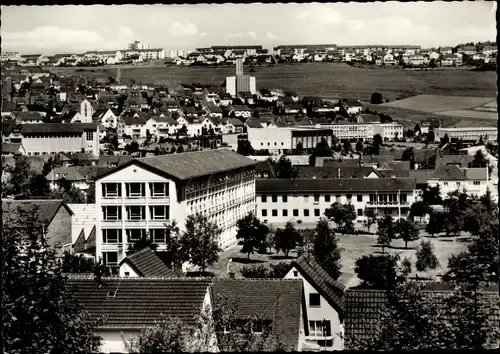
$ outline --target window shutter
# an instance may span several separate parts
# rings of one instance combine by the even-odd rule
[[[130,207],[126,207],[127,215],[127,220],[130,220],[131,209]]]
[[[122,187],[121,183],[118,183],[117,186],[118,192],[118,196],[121,197],[122,195]]]
[[[145,197],[146,195],[146,187],[145,183],[142,183],[141,193],[142,197]]]
[[[102,216],[105,221],[107,219],[106,214],[106,207],[102,207]]]
[[[105,183],[101,184],[102,190],[102,196],[105,197],[106,197],[106,195],[105,184],[103,184]]]
[[[154,186],[153,188],[154,184],[152,183],[148,183],[149,189],[149,196],[153,197],[154,195],[153,190],[154,192]]]
[[[118,219],[121,220],[122,218],[122,208],[123,207],[119,206],[117,208]]]
[[[165,209],[166,219],[169,220],[170,218],[170,209],[168,205],[166,206],[165,207],[166,211]]]
[[[327,336],[331,336],[331,325],[330,321],[325,321],[325,335]]]

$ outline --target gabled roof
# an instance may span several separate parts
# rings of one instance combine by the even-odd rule
[[[140,277],[163,277],[167,278],[171,277],[175,277],[175,273],[165,265],[165,264],[155,253],[155,252],[148,247],[145,248],[125,258],[120,262],[120,266],[125,263],[129,265]]]
[[[427,184],[428,179],[431,179],[434,173],[434,169],[418,169],[416,170],[409,170],[409,173],[411,178],[415,178],[417,184]]]
[[[235,111],[252,111],[252,109],[245,105],[233,105],[232,108]]]
[[[226,172],[234,169],[255,166],[257,163],[253,160],[229,150],[206,150],[199,151],[148,157],[133,160],[127,163],[113,169],[97,177],[102,178],[132,164],[136,164],[151,168],[159,172],[180,180],[184,180],[216,173]]]
[[[460,181],[467,180],[467,179],[465,175],[457,166],[453,165],[449,165],[445,166],[438,166],[431,177],[429,179],[435,180],[448,181]]]
[[[210,279],[182,278],[169,279],[153,278],[103,278],[101,289],[93,276],[86,279],[69,278],[67,284],[67,290],[80,305],[94,318],[104,315],[108,318],[102,328],[140,328],[154,325],[159,318],[161,314],[179,318],[188,325],[194,325],[199,314],[210,282]],[[108,293],[116,292],[114,297],[108,297]]]
[[[26,112],[20,112],[16,115],[16,119],[20,120],[21,121],[42,121],[43,119],[42,115],[39,112],[35,111],[28,111]]]
[[[2,143],[2,153],[4,153],[17,154],[17,153],[21,154],[22,143]]]
[[[300,273],[328,302],[339,314],[339,317],[342,319],[344,315],[344,304],[343,295],[345,288],[343,284],[333,278],[320,266],[312,255],[304,254],[292,262],[292,267],[296,267]]]
[[[228,122],[232,124],[236,127],[237,126],[244,126],[244,124],[240,119],[236,118],[230,118],[229,117]]]
[[[56,215],[61,207],[65,208],[71,216],[73,213],[66,203],[61,200],[37,199],[31,200],[2,200],[3,220],[4,224],[10,220],[13,222],[17,222],[20,216],[18,210],[27,211],[34,207],[38,207],[37,209],[38,217],[42,223],[50,224],[55,215]]]
[[[256,118],[248,118],[245,123],[248,127],[255,128],[263,128],[260,122],[260,119]]]
[[[346,311],[345,328],[346,349],[352,349],[347,346],[353,340],[359,340],[368,339],[377,327],[381,318],[382,311],[385,307],[387,303],[387,296],[385,290],[366,290],[353,288],[346,290],[344,299]],[[455,285],[453,284],[431,282],[425,285],[422,291],[428,301],[435,303],[442,303],[446,297],[451,295]],[[479,301],[489,302],[498,309],[495,312],[490,314],[490,319],[497,323],[500,319],[498,308],[498,285],[490,287],[484,287],[480,288]]]
[[[269,160],[264,160],[266,161],[259,161],[256,167],[256,173],[260,173],[265,172],[269,173],[269,176],[273,178],[275,177],[275,172],[273,167]]]
[[[444,166],[452,164],[457,165],[461,167],[468,167],[468,164],[472,162],[474,160],[474,156],[465,154],[461,155],[442,155],[436,158],[436,165],[440,166]]]
[[[465,176],[468,180],[488,180],[488,172],[487,168],[464,168],[459,170],[461,170],[461,171]]]
[[[147,122],[142,118],[140,117],[124,117],[122,118],[126,126],[127,125],[143,125]]]
[[[299,335],[300,331],[301,309],[303,298],[303,284],[301,280],[291,279],[219,279],[215,279],[210,289],[210,293],[212,300],[212,304],[216,302],[220,296],[225,297],[235,302],[238,309],[238,314],[245,318],[248,316],[261,315],[263,319],[272,321],[272,332],[288,351],[298,347]]]
[[[400,190],[411,191],[416,188],[415,179],[407,178],[400,178],[396,179],[390,178],[380,178],[376,179],[366,178],[357,178],[325,179],[256,179],[256,192],[261,194],[272,193],[311,193],[315,192],[319,193],[332,192],[355,192],[378,191],[396,191]]]

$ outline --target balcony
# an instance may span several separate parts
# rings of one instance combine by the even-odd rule
[[[386,201],[369,201],[367,204],[368,207],[378,207],[376,208],[385,207],[395,207],[408,206],[409,202]]]

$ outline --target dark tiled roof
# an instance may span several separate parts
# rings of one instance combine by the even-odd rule
[[[312,255],[304,254],[292,262],[292,266],[295,266],[311,285],[315,287],[334,309],[338,311],[340,318],[343,318],[345,309],[344,306],[343,294],[345,289],[345,286],[331,277],[317,262]]]
[[[142,250],[135,253],[134,254],[123,259],[120,264],[127,263],[139,276],[144,277],[175,277],[174,272],[166,266],[162,260],[155,254],[155,252],[148,247],[147,247]]]
[[[114,165],[118,166],[127,162],[133,159],[132,156],[128,155],[103,155],[99,157],[98,165]]]
[[[305,192],[336,192],[381,191],[414,190],[416,186],[415,179],[407,178],[394,179],[392,178],[352,178],[332,179],[327,179],[260,179],[256,180],[256,193],[288,193],[292,192],[296,193]]]
[[[336,160],[332,158],[323,158],[323,166],[340,167],[351,167],[360,166],[360,163],[358,159],[348,159]]]
[[[97,247],[96,246],[96,226],[94,226],[91,231],[85,243],[85,249],[89,249]]]
[[[137,159],[142,163],[159,170],[178,179],[183,180],[193,178],[210,174],[228,171],[233,169],[254,166],[258,163],[233,151],[227,150],[206,150],[204,151],[189,152],[178,154],[172,154],[149,157]]]
[[[16,115],[16,119],[20,120],[21,121],[39,121],[43,120],[43,119],[42,115],[38,112],[29,111],[27,112],[20,112]]]
[[[75,253],[80,253],[84,251],[85,249],[85,232],[83,228],[82,229],[77,239],[74,243],[73,245],[73,249]]]
[[[436,159],[436,165],[440,166],[444,166],[452,164],[454,165],[458,165],[461,167],[468,167],[468,164],[472,162],[474,158],[474,156],[470,155],[443,155],[437,158]]]
[[[93,278],[89,279],[68,279],[68,290],[81,305],[87,311],[94,317],[105,315],[107,319],[102,327],[119,327],[137,328],[154,325],[155,321],[159,319],[160,314],[179,318],[189,325],[195,324],[196,317],[200,312],[207,289],[210,283],[210,279],[178,278],[174,279],[148,278],[103,278],[103,286],[98,289],[98,283]],[[116,291],[115,297],[108,297],[107,293]]]
[[[218,296],[226,297],[230,300],[235,301],[238,308],[238,312],[243,317],[256,315],[260,315],[266,320],[272,320],[272,331],[289,351],[292,347],[297,348],[299,339],[301,310],[303,295],[303,284],[301,280],[277,279],[215,279],[211,288],[212,303],[217,300]]]
[[[139,117],[125,117],[123,118],[122,118],[126,125],[144,125],[146,122],[143,118]]]
[[[3,143],[2,146],[2,153],[9,153],[13,154],[20,153],[21,145],[20,143]]]
[[[381,177],[386,178],[396,177],[397,178],[403,178],[412,177],[410,171],[412,171],[413,170],[397,169],[377,169],[376,171]]]
[[[232,108],[234,111],[251,111],[253,110],[248,107],[249,106],[243,105],[233,105]]]
[[[460,170],[460,168],[454,165],[448,165],[446,166],[438,166],[431,177],[429,178],[436,179],[446,181],[458,181],[467,180],[467,178],[464,173]]]
[[[370,166],[329,167],[302,166],[298,166],[298,178],[308,179],[309,178],[364,178],[370,174],[374,169]]]
[[[256,172],[259,173],[265,172],[269,173],[270,176],[275,177],[275,172],[273,167],[270,161],[266,160],[264,161],[259,161],[256,167]]]
[[[410,175],[411,178],[415,178],[417,184],[426,184],[428,179],[432,177],[434,173],[434,169],[419,169],[415,170],[411,170],[409,171]]]
[[[18,210],[27,211],[34,207],[38,207],[37,211],[40,221],[44,223],[50,224],[50,223],[61,207],[65,207],[71,216],[73,213],[69,207],[61,200],[39,200],[36,199],[32,200],[2,200],[2,209],[3,211],[2,216],[4,224],[10,220],[16,223],[20,216]]]
[[[87,130],[97,130],[97,123],[40,123],[38,124],[25,124],[20,127],[20,132],[24,134],[63,133],[82,133]]]
[[[387,302],[386,294],[384,290],[347,289],[345,293],[345,305],[346,309],[345,330],[345,340],[346,345],[345,349],[349,349],[349,341],[356,340],[368,339],[373,332],[377,327],[380,320],[382,312]],[[441,301],[452,293],[454,285],[445,283],[432,283],[425,284],[422,290],[428,300],[434,302]],[[498,304],[498,285],[490,288],[483,288],[481,291],[486,298],[493,303]],[[492,319],[498,323],[500,316],[498,310],[492,315]]]

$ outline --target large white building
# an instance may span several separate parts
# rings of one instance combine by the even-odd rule
[[[301,143],[304,150],[313,150],[323,138],[331,147],[333,134],[331,129],[309,129],[293,127],[275,127],[259,128],[247,127],[248,139],[254,150],[268,150],[272,153],[281,155],[286,150],[294,150],[297,148],[297,144]]]
[[[335,202],[343,204],[349,203],[353,205],[357,216],[357,221],[365,220],[364,212],[366,208],[374,209],[378,217],[390,215],[397,219],[406,217],[412,204],[415,200],[416,181],[412,178],[352,178],[348,179],[341,178],[337,179],[256,179],[257,215],[260,219],[277,226],[284,226],[288,221],[299,222],[304,226],[316,225],[320,217],[324,216],[324,212]]]
[[[79,153],[83,151],[91,153],[95,156],[99,156],[100,152],[99,145],[99,125],[96,123],[38,123],[34,124],[25,124],[14,127],[8,135],[4,134],[5,142],[17,143],[21,143],[27,155],[38,155],[64,153]]]
[[[226,92],[233,96],[237,95],[241,92],[249,92],[253,95],[257,93],[256,86],[256,81],[255,77],[243,74],[243,59],[236,59],[236,76],[226,77]]]
[[[236,241],[237,221],[251,211],[255,211],[255,170],[256,162],[229,150],[207,150],[202,151],[142,158],[133,160],[101,175],[96,178],[96,208],[98,213],[96,229],[96,257],[101,257],[107,266],[116,266],[124,257],[128,244],[149,234],[153,242],[159,245],[159,250],[166,249],[166,234],[165,223],[175,220],[182,232],[187,216],[199,213],[206,215],[223,230],[218,243],[223,249]]]
[[[478,141],[482,137],[484,142],[491,141],[497,141],[498,132],[496,127],[464,127],[462,128],[438,128],[434,129],[435,137],[435,142],[439,142],[447,135],[451,139],[461,139],[464,141]]]
[[[313,127],[318,128],[331,129],[335,137],[340,140],[347,139],[351,140],[358,139],[365,141],[371,141],[375,135],[379,133],[384,141],[391,141],[397,138],[403,137],[403,126],[398,123],[367,123],[351,124],[335,123],[333,124],[317,124]],[[311,129],[311,126],[305,125],[304,126],[298,125],[298,127],[308,128]]]

